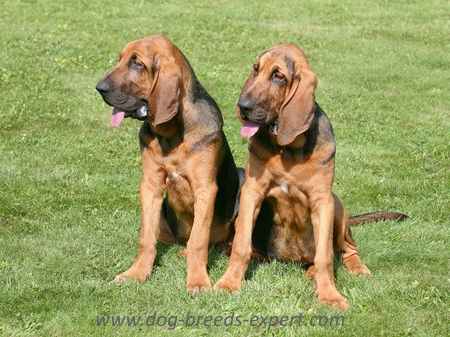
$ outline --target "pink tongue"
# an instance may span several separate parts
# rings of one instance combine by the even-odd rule
[[[114,113],[113,113],[111,117],[111,126],[115,128],[120,126],[125,116],[125,112],[120,112],[122,111]]]
[[[245,138],[249,138],[256,134],[259,128],[259,125],[255,123],[249,121],[245,121],[240,131],[241,137]]]

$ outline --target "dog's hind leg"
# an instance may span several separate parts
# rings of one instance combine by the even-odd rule
[[[370,275],[370,271],[367,267],[361,260],[356,244],[351,235],[351,230],[347,223],[347,214],[341,202],[336,195],[334,195],[335,203],[334,237],[334,244],[336,253],[341,253],[342,261],[348,271],[353,274],[364,275]]]

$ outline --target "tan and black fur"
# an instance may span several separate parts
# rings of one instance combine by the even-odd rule
[[[121,282],[131,279],[144,282],[151,274],[156,254],[156,241],[186,243],[187,277],[187,290],[193,293],[210,288],[211,284],[207,271],[208,245],[227,241],[233,228],[232,224],[237,210],[236,206],[240,185],[240,177],[222,128],[223,122],[219,108],[199,82],[187,60],[178,48],[163,36],[152,36],[128,44],[121,53],[117,65],[98,83],[97,88],[107,103],[117,109],[125,111],[127,116],[134,117],[139,108],[144,105],[148,106],[149,112],[140,131],[143,173],[140,188],[141,212],[141,225],[139,239],[139,250],[134,262],[128,270],[116,276],[116,281]]]
[[[341,201],[332,191],[334,176],[335,139],[330,121],[315,100],[314,93],[317,83],[317,78],[310,68],[303,51],[293,44],[282,44],[274,47],[260,55],[242,91],[237,108],[238,117],[245,123],[249,121],[260,126],[258,132],[249,139],[249,158],[246,168],[245,182],[241,190],[239,213],[235,224],[236,228],[229,265],[225,273],[215,286],[232,292],[239,289],[252,254],[252,245],[264,255],[282,260],[303,262],[309,266],[307,274],[315,280],[316,292],[320,301],[344,310],[348,307],[348,302],[336,289],[333,272],[333,255],[341,255],[344,266],[351,272],[357,274],[371,274],[360,258],[356,244],[352,238],[347,215]],[[403,218],[403,214],[382,212],[375,214],[367,214],[353,220],[354,224],[368,220]]]

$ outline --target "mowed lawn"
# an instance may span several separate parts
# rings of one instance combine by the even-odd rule
[[[88,1],[14,0],[0,3],[0,336],[398,336],[448,336],[449,303],[450,81],[449,7],[447,1],[207,1],[174,1],[164,4],[154,1]],[[139,221],[138,185],[141,173],[137,134],[140,122],[128,119],[120,129],[109,128],[110,110],[94,90],[97,80],[116,62],[119,51],[128,41],[159,32],[168,35],[187,56],[202,83],[219,104],[225,118],[225,132],[239,166],[245,163],[248,147],[239,137],[239,123],[234,116],[234,105],[257,54],[278,42],[294,42],[303,47],[320,81],[316,97],[334,125],[338,145],[335,189],[351,213],[383,209],[404,211],[411,218],[403,223],[386,222],[354,228],[354,236],[360,247],[362,257],[374,274],[369,279],[349,276],[339,263],[336,268],[337,286],[352,304],[340,326],[313,326],[312,317],[333,317],[341,314],[318,303],[312,285],[298,265],[275,262],[253,266],[240,294],[207,293],[193,298],[185,292],[185,263],[180,246],[159,246],[158,265],[148,283],[117,286],[111,283],[115,274],[128,268],[136,252]],[[304,325],[252,326],[249,322],[229,327],[180,324],[169,326],[97,324],[98,315],[151,315],[155,313],[160,316],[239,316],[243,319],[260,316],[305,315]],[[215,282],[226,269],[227,258],[214,249],[210,254],[209,273]]]

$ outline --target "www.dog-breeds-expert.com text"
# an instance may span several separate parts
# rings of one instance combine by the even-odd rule
[[[135,328],[140,327],[160,327],[174,329],[179,326],[188,327],[215,327],[224,326],[226,327],[247,325],[253,327],[276,327],[299,326],[306,326],[326,328],[339,328],[343,326],[344,322],[344,316],[340,314],[324,315],[312,315],[308,316],[301,312],[291,315],[287,315],[253,314],[247,317],[235,313],[231,313],[222,315],[206,315],[189,313],[183,314],[169,314],[154,312],[153,313],[137,315],[116,314],[104,315],[97,315],[95,324],[99,327],[108,327],[106,326]]]

